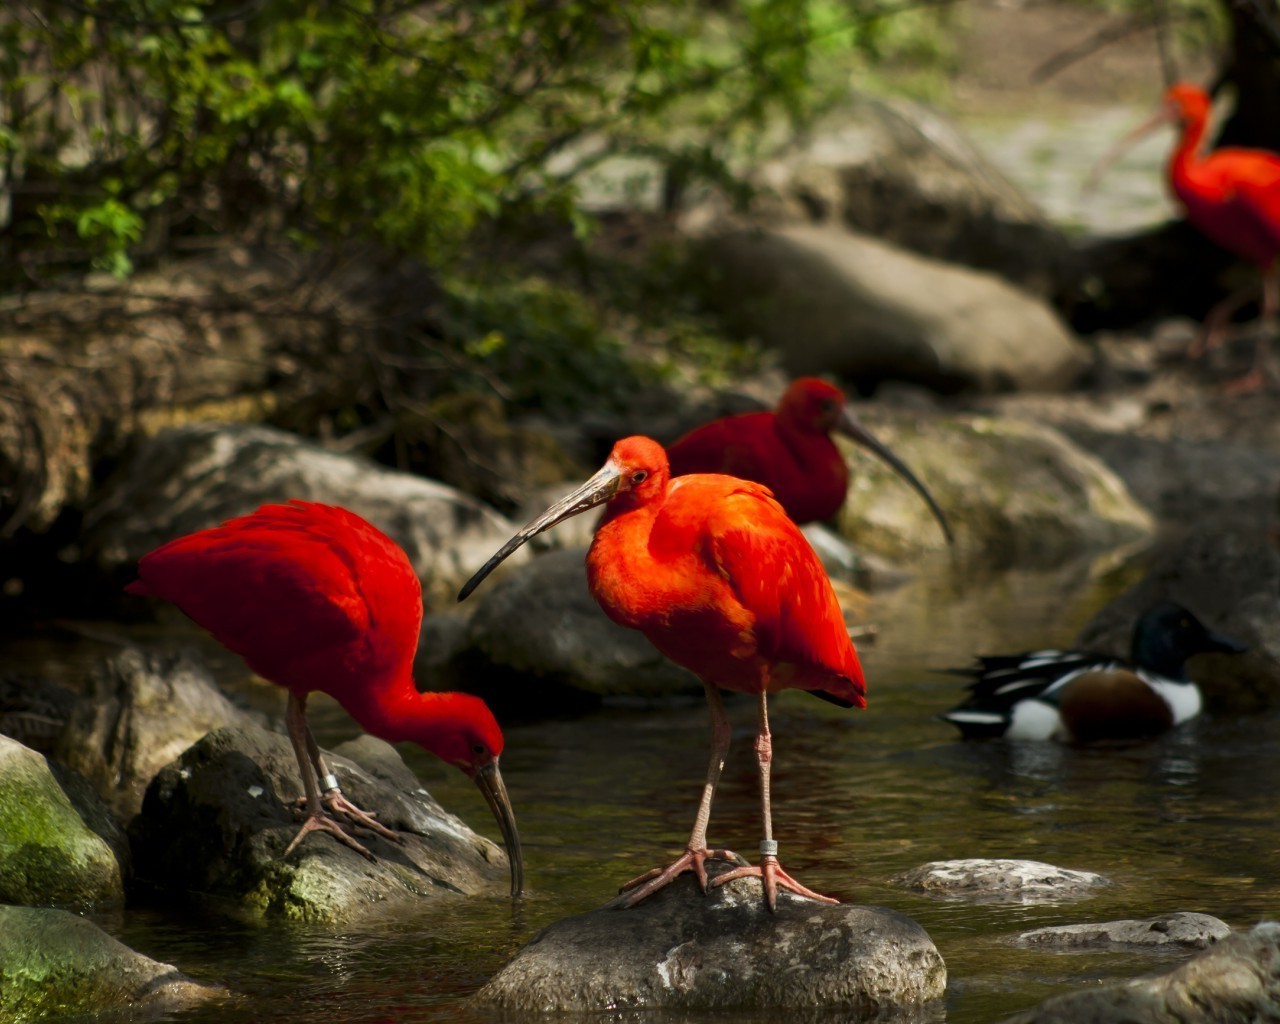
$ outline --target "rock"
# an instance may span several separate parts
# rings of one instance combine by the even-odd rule
[[[127,855],[118,827],[101,806],[91,807],[94,798],[89,788],[64,771],[55,769],[42,755],[0,735],[0,903],[37,906],[53,904],[86,907],[123,900]]]
[[[337,924],[397,907],[438,906],[437,900],[487,891],[508,880],[507,860],[501,849],[440,808],[389,746],[369,736],[352,749],[361,760],[325,755],[349,799],[365,809],[378,812],[380,822],[402,834],[404,846],[361,834],[361,841],[377,856],[374,864],[324,834],[307,836],[287,859],[280,856],[300,827],[291,807],[301,790],[298,768],[288,738],[253,727],[214,731],[161,771],[148,788],[140,814],[130,824],[137,878],[150,889],[211,901],[217,909],[239,919]]]
[[[1248,654],[1200,654],[1189,662],[1188,673],[1200,686],[1207,710],[1220,713],[1251,712],[1280,706],[1280,621],[1276,614],[1276,595],[1280,588],[1280,551],[1261,529],[1214,521],[1196,524],[1188,533],[1164,548],[1154,559],[1145,577],[1093,617],[1078,637],[1078,646],[1127,655],[1134,620],[1151,605],[1167,599],[1183,604],[1212,629],[1250,645]]]
[[[720,227],[703,240],[702,247],[713,280],[711,297],[743,331],[777,349],[792,375],[826,372],[871,383],[887,379],[909,380],[944,391],[972,388],[987,391],[1060,389],[1072,385],[1089,363],[1088,351],[1070,334],[1049,307],[989,274],[939,263],[863,235],[825,226],[792,225],[772,227]]]
[[[87,1017],[112,1011],[151,1016],[171,1013],[229,995],[226,990],[193,981],[168,964],[157,962],[126,947],[87,920],[65,910],[0,906],[0,1021],[32,1021],[70,1015]]]
[[[911,100],[873,98],[854,94],[807,132],[807,142],[788,147],[785,157],[762,167],[759,177],[791,218],[841,223],[924,256],[992,272],[1042,297],[1051,297],[1071,275],[1071,247],[1064,234],[941,113]]]
[[[1154,522],[1110,469],[1050,427],[1010,418],[965,417],[919,418],[875,407],[866,409],[863,418],[871,430],[915,471],[946,513],[957,539],[951,557],[988,567],[1046,567],[1088,550],[1109,549],[1146,540],[1154,532]],[[845,448],[852,470],[848,498],[837,519],[840,532],[871,552],[895,560],[916,558],[928,551],[946,550],[945,541],[925,503],[892,470],[848,444]]]
[[[0,675],[0,734],[6,735],[24,745],[45,754],[52,753],[57,739],[61,735],[79,697],[74,690],[50,680],[15,674]]]
[[[894,883],[934,895],[994,902],[1034,903],[1086,897],[1097,887],[1108,883],[1104,877],[1091,872],[1066,869],[1038,861],[1007,859],[960,859],[927,863],[893,877]]]
[[[1127,920],[1046,927],[1023,933],[1018,938],[1018,944],[1070,949],[1105,948],[1116,946],[1177,946],[1199,949],[1207,948],[1231,934],[1231,928],[1219,919],[1205,914],[1189,912],[1179,912],[1168,915],[1142,920]]]
[[[473,606],[463,642],[451,660],[447,674],[431,683],[441,689],[456,685],[481,694],[501,711],[518,711],[536,699],[537,706],[561,708],[596,703],[605,696],[622,695],[661,697],[676,693],[702,694],[702,686],[695,676],[666,659],[637,631],[622,627],[609,620],[587,589],[583,549],[567,549],[543,554],[478,591],[466,604]],[[539,680],[535,695],[529,685],[530,676]]]
[[[1002,1024],[1162,1024],[1173,1021],[1183,1024],[1248,1024],[1280,1020],[1280,924],[1265,921],[1250,932],[1228,936],[1188,962],[1167,973],[1100,988],[1095,987],[1050,998],[1037,1007],[1006,1019]]]
[[[759,880],[743,878],[702,896],[690,875],[629,910],[600,909],[557,922],[539,932],[474,998],[478,1004],[520,1017],[553,1013],[594,1013],[662,1009],[701,1013],[737,1010],[799,1011],[817,1009],[842,1011],[842,1019],[862,1019],[920,1006],[944,995],[946,967],[929,937],[915,922],[889,909],[856,905],[825,905],[780,892],[776,916],[765,908]]]
[[[116,814],[127,820],[141,808],[144,791],[158,770],[211,730],[228,725],[247,725],[257,721],[256,717],[232,704],[217,687],[205,666],[194,653],[164,654],[127,649],[93,669],[85,695],[76,702],[54,747],[57,758],[88,779]]]
[[[279,430],[247,426],[193,425],[165,430],[139,446],[106,488],[86,529],[85,555],[109,573],[131,565],[143,554],[171,538],[254,511],[259,505],[296,498],[341,505],[369,520],[403,546],[423,583],[427,607],[451,605],[459,586],[512,534],[515,526],[481,503],[445,485],[381,467],[361,457],[332,452]]]

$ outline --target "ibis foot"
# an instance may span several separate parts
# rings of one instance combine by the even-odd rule
[[[745,860],[732,851],[726,849],[712,850],[704,848],[700,850],[687,849],[681,857],[665,868],[655,868],[631,880],[619,888],[620,895],[605,906],[614,909],[624,909],[632,907],[668,885],[685,872],[694,871],[700,888],[705,895],[709,886],[705,863],[708,859],[722,860],[737,865],[746,865]]]
[[[307,834],[318,831],[327,832],[339,841],[372,862],[376,862],[374,855],[346,831],[341,823],[330,817],[318,808],[317,812],[310,814],[294,838],[282,853],[281,858],[287,857]]]
[[[399,834],[376,821],[376,812],[367,812],[349,801],[337,787],[322,794],[321,801],[330,814],[342,824],[348,823],[374,833],[392,842],[403,845],[404,840]]]
[[[756,877],[761,878],[767,904],[770,911],[776,912],[777,890],[783,888],[802,897],[829,904],[838,904],[839,900],[814,892],[796,881],[781,867],[775,855],[763,855],[759,866],[741,866],[717,876],[712,882],[712,886],[719,886],[738,878],[747,877]]]
[[[1250,371],[1226,384],[1223,389],[1223,393],[1230,397],[1256,393],[1266,390],[1269,384],[1266,374],[1260,367],[1255,366]]]

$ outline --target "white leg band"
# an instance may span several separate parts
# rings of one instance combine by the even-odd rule
[[[319,781],[321,792],[326,793],[336,790],[340,790],[339,780],[334,774],[330,773],[321,777]]]
[[[776,840],[768,839],[760,841],[759,851],[762,856],[777,856],[778,848],[778,844]]]

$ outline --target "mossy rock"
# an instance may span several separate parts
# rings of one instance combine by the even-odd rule
[[[85,907],[122,899],[124,868],[111,843],[98,832],[108,831],[103,822],[104,815],[76,808],[88,798],[87,789],[60,780],[42,755],[8,738],[0,735],[0,903],[27,905],[59,905]]]

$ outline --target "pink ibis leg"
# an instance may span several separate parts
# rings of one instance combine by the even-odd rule
[[[1263,297],[1260,321],[1260,333],[1256,342],[1253,366],[1246,374],[1226,385],[1225,392],[1229,395],[1238,395],[1252,393],[1265,389],[1267,385],[1266,364],[1269,353],[1272,334],[1277,329],[1277,313],[1280,309],[1280,261],[1273,260],[1271,264],[1264,269],[1262,293]]]
[[[711,716],[712,738],[712,751],[702,795],[694,825],[684,854],[666,868],[656,868],[624,884],[620,889],[621,895],[608,905],[619,909],[633,906],[668,885],[683,873],[693,870],[703,893],[709,889],[705,861],[712,858],[742,863],[738,855],[728,850],[710,850],[707,845],[706,834],[713,799],[724,765],[731,738],[731,728],[719,691],[713,684],[703,682]]]
[[[1188,358],[1197,359],[1218,347],[1225,341],[1232,316],[1248,301],[1254,296],[1256,287],[1252,284],[1235,291],[1212,307],[1206,316],[1199,334],[1187,351]]]
[[[770,778],[772,751],[767,708],[767,692],[762,688],[759,698],[759,724],[755,748],[759,765],[764,837],[760,843],[761,862],[759,866],[738,867],[716,877],[712,884],[717,886],[742,877],[757,877],[761,878],[769,911],[776,912],[777,892],[780,887],[807,898],[835,905],[839,900],[816,893],[794,880],[780,865],[777,858],[777,844],[773,837],[771,815]]]
[[[307,746],[308,727],[305,715],[306,698],[290,692],[286,712],[286,727],[298,762],[304,785],[305,810],[308,816],[300,830],[281,855],[286,858],[306,835],[314,831],[328,832],[344,844],[372,861],[374,857],[366,848],[345,832],[341,825],[326,813],[321,803],[318,786],[309,761]]]
[[[304,720],[306,727],[305,736],[309,757],[314,766],[319,785],[321,803],[332,815],[343,823],[347,823],[373,832],[390,841],[402,844],[403,840],[399,834],[376,821],[376,813],[365,811],[345,798],[336,776],[327,765],[311,730]]]

